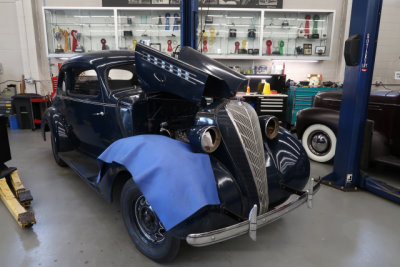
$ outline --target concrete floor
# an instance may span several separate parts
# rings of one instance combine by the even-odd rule
[[[9,132],[13,160],[6,164],[17,167],[26,187],[30,189],[34,198],[33,206],[37,219],[37,224],[31,229],[20,229],[4,205],[0,202],[0,267],[26,266],[153,266],[157,265],[139,253],[131,241],[124,227],[118,205],[108,203],[102,199],[68,168],[60,168],[53,160],[49,141],[43,143],[39,131],[20,130]],[[315,198],[313,210],[302,207],[257,232],[257,242],[253,242],[246,236],[205,248],[194,248],[183,243],[177,259],[170,265],[179,266],[331,266],[399,266],[400,260],[400,206],[367,192],[346,193],[323,186]],[[332,169],[330,165],[312,163],[312,176],[326,175]],[[385,178],[398,177],[398,169],[382,167],[377,173],[384,173]]]

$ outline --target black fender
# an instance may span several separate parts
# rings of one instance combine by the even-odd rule
[[[73,145],[72,145],[68,136],[68,130],[63,116],[53,107],[48,107],[44,113],[41,124],[41,130],[44,141],[46,141],[46,132],[49,131],[53,134],[57,148],[59,152],[63,152],[70,151],[74,149]]]
[[[323,108],[319,108],[314,107],[310,108],[304,109],[297,113],[296,124],[296,133],[300,141],[305,131],[310,125],[317,124],[321,124],[325,125],[331,129],[337,135],[339,120],[340,113],[339,111]]]
[[[104,163],[102,168],[100,171],[100,178],[97,182],[97,190],[102,196],[105,199],[109,202],[114,202],[113,196],[114,198],[114,190],[119,187],[121,187],[121,190],[123,185],[131,176],[130,172],[123,166],[114,162],[110,164],[108,163]]]
[[[269,208],[271,209],[285,201],[292,193],[284,188],[295,189],[293,190],[302,191],[309,180],[310,170],[310,162],[306,152],[300,142],[289,132],[280,126],[277,136],[271,140],[264,137],[264,143],[266,164],[268,181],[268,188],[270,200]]]
[[[223,164],[214,157],[210,157],[213,170],[218,190],[218,193],[221,203],[220,205],[212,205],[204,207],[188,218],[174,227],[170,231],[171,234],[179,238],[186,238],[187,234],[206,232],[229,226],[248,219],[240,216],[245,209],[244,197],[239,186],[233,176]]]
[[[236,217],[240,217],[243,213],[245,208],[244,205],[244,197],[236,180],[230,172],[227,167],[214,157],[210,157],[212,167],[218,191],[218,193],[223,209]]]
[[[173,235],[180,238],[184,238],[191,233],[209,231],[228,226],[246,219],[240,217],[244,209],[243,196],[238,185],[232,175],[224,165],[214,157],[210,157],[210,159],[221,203],[220,205],[210,205],[203,208],[170,230]],[[102,168],[100,174],[100,178],[97,185],[97,190],[108,202],[112,202],[118,191],[128,179],[131,179],[131,175],[125,167],[114,162],[109,164],[105,163]]]

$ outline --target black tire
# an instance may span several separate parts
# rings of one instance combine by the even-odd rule
[[[161,263],[171,262],[176,256],[179,250],[180,244],[180,239],[174,237],[167,233],[158,218],[145,199],[143,195],[132,179],[129,179],[125,184],[122,190],[120,202],[121,202],[121,206],[122,216],[129,234],[134,243],[139,251],[152,260]]]
[[[67,164],[59,157],[58,153],[58,149],[54,134],[52,133],[54,132],[50,131],[51,133],[51,141],[53,156],[57,164],[62,167],[67,167]]]

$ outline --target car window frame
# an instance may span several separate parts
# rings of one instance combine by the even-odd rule
[[[57,82],[57,95],[61,95],[64,96],[66,95],[66,75],[65,71],[60,71],[59,74]],[[65,90],[63,90],[63,86],[64,88]]]
[[[70,66],[66,72],[66,90],[65,95],[73,98],[86,99],[93,101],[101,102],[103,101],[102,90],[99,73],[96,68],[92,66],[88,66],[84,64],[74,66]],[[96,95],[91,95],[81,94],[71,93],[71,89],[73,80],[74,79],[73,74],[73,69],[77,69],[78,68],[83,68],[87,69],[85,71],[93,70],[96,73],[99,91],[100,92]]]
[[[122,62],[121,62],[107,66],[104,71],[104,76],[105,86],[108,92],[111,93],[122,89],[111,90],[108,81],[108,75],[110,70],[119,66],[125,66],[123,65],[133,64],[135,68],[135,71],[134,76],[136,75],[137,78],[136,69],[136,65],[134,60],[128,60],[130,61]],[[139,87],[140,87],[140,84],[136,85]]]

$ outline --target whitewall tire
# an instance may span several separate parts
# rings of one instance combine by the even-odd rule
[[[327,162],[331,160],[335,155],[336,145],[337,139],[334,133],[330,128],[325,125],[321,124],[313,124],[306,129],[302,137],[302,143],[307,153],[309,158],[315,161],[320,162]]]

